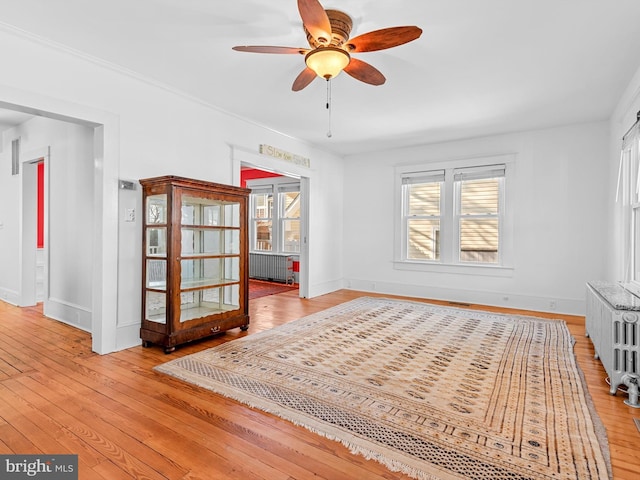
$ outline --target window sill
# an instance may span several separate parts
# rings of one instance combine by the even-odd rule
[[[462,264],[450,264],[406,261],[393,261],[394,269],[398,270],[424,272],[448,273],[452,274],[469,275],[475,275],[497,277],[512,277],[514,272],[514,267],[484,265]]]

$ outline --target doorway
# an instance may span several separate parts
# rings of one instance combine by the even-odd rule
[[[299,178],[245,165],[241,167],[241,186],[251,190],[249,205],[249,299],[285,292],[295,291],[299,296],[301,247],[302,215],[302,194]]]
[[[21,201],[22,205],[21,224],[21,242],[19,248],[19,255],[21,266],[19,307],[32,306],[46,301],[48,289],[48,242],[46,238],[47,226],[47,211],[48,205],[46,201],[48,186],[47,176],[49,153],[49,148],[25,154],[26,160],[22,162],[22,170]],[[46,311],[46,305],[42,310]]]
[[[298,180],[300,185],[300,229],[299,240],[300,240],[297,277],[298,281],[298,290],[300,298],[309,298],[310,273],[309,268],[309,218],[310,178],[306,176],[308,169],[294,165],[284,167],[276,160],[262,156],[238,147],[232,147],[232,160],[235,185],[241,185],[241,168],[249,168],[261,170],[276,175],[280,175]]]
[[[0,108],[32,116],[56,120],[79,126],[88,127],[93,140],[92,162],[88,163],[92,172],[89,185],[92,189],[93,206],[89,217],[93,225],[92,232],[87,232],[87,237],[92,237],[94,250],[89,275],[91,282],[84,283],[89,289],[89,306],[85,311],[75,312],[70,320],[81,320],[83,328],[91,332],[93,351],[102,354],[118,350],[120,345],[129,343],[129,330],[120,334],[117,323],[117,303],[107,299],[117,298],[117,215],[119,148],[119,128],[118,117],[110,113],[73,103],[41,96],[32,93],[5,88],[0,103]],[[15,287],[9,286],[2,289],[2,298],[15,305],[34,303],[35,297],[30,293],[23,298],[21,287],[34,284],[35,261],[22,237],[22,224],[26,225],[27,215],[37,209],[35,191],[30,195],[23,191],[21,178],[15,199],[17,203],[14,240],[11,247],[16,259],[16,268],[12,271],[15,276]],[[28,159],[20,164],[32,179],[37,178],[37,169],[28,161],[47,156],[45,155],[20,155],[21,159]],[[37,240],[37,231],[33,222],[26,232],[31,238],[28,242],[33,246]],[[52,274],[46,270],[52,258],[45,258],[45,287],[51,290],[52,282],[46,278]],[[45,231],[45,255],[50,246]],[[25,181],[26,190],[35,183]],[[49,175],[45,160],[45,178]],[[45,291],[45,298],[53,294]],[[27,213],[22,211],[23,206],[27,207]],[[61,318],[56,313],[53,318]],[[9,224],[4,223],[5,231]],[[49,208],[45,201],[45,209]]]

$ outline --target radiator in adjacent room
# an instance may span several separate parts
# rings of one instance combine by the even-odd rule
[[[622,384],[628,387],[629,399],[626,403],[636,407],[640,407],[637,400],[638,384],[640,377],[640,305],[640,299],[626,290],[619,284],[608,282],[588,282],[587,287],[586,320],[585,324],[587,336],[591,338],[594,348],[596,358],[600,359],[609,378],[610,392],[613,396]]]
[[[249,277],[251,278],[282,282],[294,284],[293,261],[293,257],[286,255],[251,253],[249,255]]]

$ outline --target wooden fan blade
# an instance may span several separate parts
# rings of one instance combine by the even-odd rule
[[[301,72],[295,80],[292,86],[292,91],[299,91],[303,89],[311,83],[318,75],[311,69],[307,67],[306,69]]]
[[[392,27],[378,30],[363,34],[351,39],[347,43],[347,49],[351,52],[367,52],[381,50],[390,48],[404,44],[414,40],[420,37],[423,30],[415,26],[402,26],[400,27]]]
[[[235,46],[231,49],[238,51],[256,53],[281,54],[299,54],[304,55],[310,50],[305,48],[286,47],[274,46]]]
[[[331,42],[332,35],[331,34],[332,30],[329,18],[326,12],[318,0],[298,0],[298,7],[304,26],[311,35],[321,44],[327,44]]]
[[[354,78],[368,84],[375,85],[381,85],[385,83],[386,79],[382,73],[374,67],[367,63],[352,57],[350,63],[344,70],[348,74]]]

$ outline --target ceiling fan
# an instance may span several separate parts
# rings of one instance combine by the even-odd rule
[[[337,10],[325,10],[318,0],[298,0],[298,8],[310,48],[303,48],[272,46],[234,46],[233,50],[247,52],[277,54],[295,54],[304,55],[306,67],[293,82],[292,91],[299,91],[309,85],[317,76],[329,80],[335,77],[343,70],[352,77],[365,83],[373,85],[382,85],[386,80],[383,74],[371,65],[351,56],[352,54],[382,50],[405,44],[420,37],[422,30],[415,26],[405,26],[385,28],[360,35],[354,38],[349,38],[353,22],[347,14]]]

